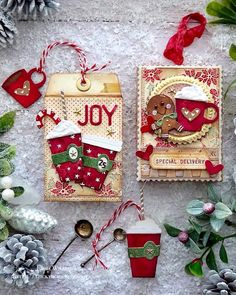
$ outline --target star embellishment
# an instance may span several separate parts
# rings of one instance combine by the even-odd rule
[[[81,116],[81,110],[77,109],[74,113],[75,114],[78,116]]]
[[[63,146],[60,144],[58,144],[57,147],[60,148]]]
[[[70,182],[70,178],[68,177],[67,176],[65,180],[67,181],[65,182]]]
[[[173,88],[170,88],[169,92],[168,90],[168,94],[170,94],[174,96],[176,93],[176,92]]]
[[[107,136],[113,137],[112,136],[116,133],[115,130],[114,132],[112,128],[108,128],[107,131]]]
[[[77,173],[75,176],[75,179],[78,179],[79,177],[79,175]]]
[[[70,136],[71,139],[75,139],[75,135],[71,135],[73,136]]]
[[[91,176],[91,172],[87,172],[87,175],[90,176]]]
[[[91,154],[91,149],[88,149],[86,152],[89,154],[90,152]]]
[[[82,168],[80,166],[76,169],[81,170]]]
[[[113,154],[113,152],[114,151],[110,150],[110,154]]]
[[[69,167],[66,169],[69,171],[72,169]]]
[[[96,178],[95,182],[96,180],[96,182],[100,182],[100,178]]]

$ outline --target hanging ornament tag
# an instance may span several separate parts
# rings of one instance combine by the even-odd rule
[[[24,69],[19,70],[6,79],[4,83],[2,84],[2,88],[7,92],[24,107],[27,108],[40,98],[41,96],[40,88],[45,84],[46,80],[46,75],[44,71],[39,71],[38,69],[34,68],[28,72]],[[38,74],[42,75],[42,79],[39,83],[35,83],[32,79],[32,75],[35,73],[39,73]]]
[[[107,65],[99,66],[95,64],[88,66],[86,55],[77,44],[66,42],[55,42],[47,47],[43,52],[40,61],[39,72],[43,71],[48,53],[56,46],[63,45],[74,49],[78,54],[80,73],[59,73],[51,75],[44,100],[46,109],[54,112],[40,111],[36,119],[38,128],[45,126],[45,201],[120,201],[122,194],[122,157],[121,153],[122,147],[122,98],[119,80],[115,73],[100,73]],[[64,120],[56,122],[55,113]],[[51,120],[46,120],[43,124],[42,119],[51,115]],[[53,121],[60,124],[54,126]]]

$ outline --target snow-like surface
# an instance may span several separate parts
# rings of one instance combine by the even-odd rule
[[[71,0],[61,1],[61,11],[52,21],[40,22],[18,22],[19,37],[15,47],[0,51],[0,80],[2,81],[16,70],[23,68],[30,69],[38,65],[40,54],[47,44],[56,40],[75,40],[87,51],[90,64],[95,62],[99,65],[111,61],[109,70],[118,73],[121,82],[124,99],[124,200],[131,198],[138,202],[140,185],[136,180],[136,125],[137,65],[172,65],[162,55],[164,48],[169,37],[176,31],[177,23],[182,16],[193,11],[204,11],[207,0],[145,0],[116,0],[112,1],[104,0],[85,1]],[[29,290],[13,290],[7,285],[1,283],[0,294],[39,295],[63,295],[67,294],[86,295],[114,294],[127,295],[195,295],[200,294],[200,280],[186,275],[183,267],[192,257],[182,245],[168,236],[163,229],[161,254],[159,259],[156,279],[135,279],[131,277],[127,248],[124,243],[114,243],[102,253],[103,260],[109,267],[109,271],[97,267],[94,271],[92,262],[83,269],[79,265],[91,252],[91,240],[84,241],[76,240],[60,261],[51,279],[45,279]],[[43,195],[43,132],[36,127],[35,117],[39,109],[43,108],[43,98],[28,109],[23,109],[0,88],[0,104],[1,112],[17,109],[16,126],[0,140],[17,145],[16,174],[31,183]],[[118,204],[102,203],[41,203],[40,207],[57,218],[59,223],[53,232],[42,236],[52,262],[74,235],[73,228],[77,219],[86,218],[92,222],[96,231],[107,221]],[[184,229],[186,217],[185,206],[191,199],[206,196],[206,183],[148,183],[145,187],[145,209],[146,215],[161,222],[168,221]],[[185,50],[185,65],[222,65],[224,77],[223,89],[236,75],[236,63],[231,61],[228,56],[228,47],[236,38],[236,29],[225,26],[213,27],[208,26],[203,37]],[[232,121],[236,111],[236,101],[233,93],[225,102],[223,124],[224,182],[218,185],[225,191],[230,187],[226,182],[231,181],[231,175],[236,158],[236,140]],[[71,72],[79,70],[79,62],[73,50],[58,48],[47,58],[46,69],[48,75],[57,71]],[[108,230],[102,239],[103,244],[112,237],[112,231],[116,227],[127,229],[138,220],[134,209],[128,209],[125,215],[119,218],[116,224]],[[231,263],[235,263],[235,247],[232,240],[228,246],[231,252]],[[45,92],[45,86],[41,93]]]

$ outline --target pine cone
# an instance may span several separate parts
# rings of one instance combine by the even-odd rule
[[[2,47],[4,48],[8,46],[13,44],[15,36],[17,32],[17,31],[14,20],[13,19],[8,12],[4,12],[0,10],[0,47]]]
[[[50,230],[54,228],[57,224],[57,220],[53,217],[47,213],[36,208],[29,206],[22,206],[18,207],[15,207],[12,212],[12,215],[8,222],[15,230],[26,233],[31,234],[40,234],[45,233]]]
[[[43,276],[44,272],[47,267],[47,259],[46,254],[41,241],[35,239],[33,236],[29,235],[28,236],[19,234],[15,234],[0,244],[0,277],[7,283],[22,288],[34,284]]]
[[[10,12],[15,15],[16,15],[19,20],[26,20],[31,19],[35,20],[38,18],[44,18],[51,17],[52,13],[56,10],[57,10],[60,4],[57,2],[53,0],[0,0],[1,4],[1,7],[6,11]]]
[[[206,295],[236,295],[236,274],[235,270],[225,268],[227,269],[222,269],[219,273],[214,270],[211,270],[208,275],[208,281],[204,287],[203,294]]]

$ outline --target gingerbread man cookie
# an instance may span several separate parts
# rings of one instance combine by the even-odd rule
[[[156,95],[151,98],[148,102],[146,112],[147,110],[147,115],[152,117],[154,119],[154,123],[151,127],[154,132],[159,129],[161,130],[161,137],[166,138],[168,138],[169,134],[169,130],[170,131],[174,129],[178,131],[180,133],[183,129],[182,125],[177,121],[177,115],[175,111],[175,107],[174,103],[171,98],[165,95],[159,94],[161,95]]]

